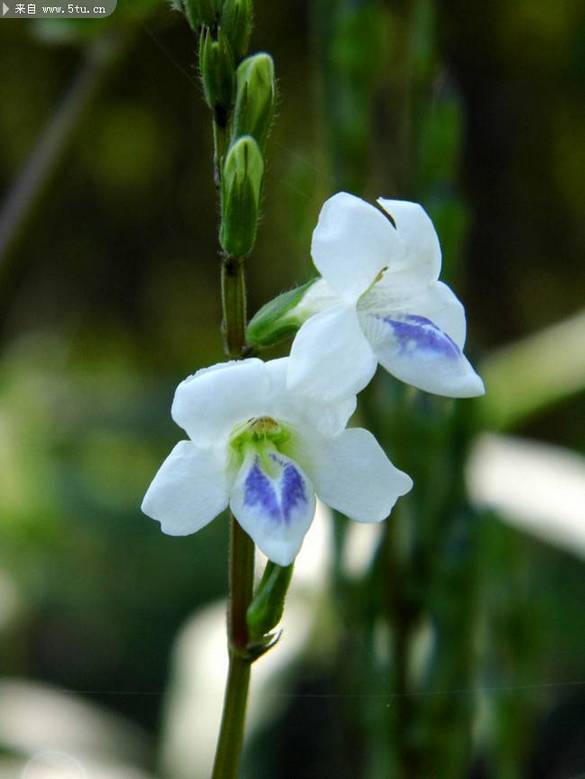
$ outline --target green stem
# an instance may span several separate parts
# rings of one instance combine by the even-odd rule
[[[230,658],[229,670],[221,726],[213,772],[212,779],[231,779],[237,777],[243,741],[243,736],[251,663],[238,655]]]
[[[246,285],[244,263],[243,259],[223,254],[221,262],[222,331],[224,335],[224,343],[226,354],[233,359],[242,358],[245,348],[245,335],[247,308],[246,303]],[[223,160],[227,149],[228,135],[227,129],[213,120],[214,174],[221,214],[222,202],[222,178]]]
[[[246,615],[253,593],[254,560],[254,544],[232,515],[230,519],[230,595],[228,615],[229,650],[229,670],[225,693],[223,710],[212,779],[236,779],[243,742],[244,727],[252,658],[246,652],[249,639]]]
[[[221,207],[221,175],[225,154],[227,150],[227,144],[228,136],[226,128],[219,125],[214,120],[212,124],[213,132],[213,137],[214,155],[213,159],[214,169],[214,178],[218,193],[219,201]]]
[[[252,599],[254,574],[254,543],[232,515],[230,519],[230,596],[228,618],[228,626],[230,650],[233,654],[245,655],[249,641],[249,634],[247,620],[247,610]]]
[[[226,353],[230,358],[235,359],[241,358],[245,347],[246,310],[246,286],[244,260],[229,256],[222,257],[221,274],[222,308],[223,314],[222,329],[224,336]]]

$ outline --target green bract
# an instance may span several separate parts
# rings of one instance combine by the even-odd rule
[[[205,99],[210,108],[214,111],[216,122],[221,126],[225,126],[227,118],[233,104],[235,80],[233,55],[229,43],[220,28],[215,39],[209,29],[204,28],[201,34],[199,53],[199,63]]]
[[[289,336],[294,335],[305,319],[296,315],[294,310],[302,300],[306,292],[319,279],[315,278],[303,285],[281,294],[263,306],[254,316],[248,324],[246,335],[247,341],[250,345],[264,347],[274,344]]]
[[[221,12],[220,25],[229,42],[236,60],[241,59],[247,51],[252,28],[252,7],[251,0],[225,0]]]
[[[220,232],[221,246],[228,255],[236,257],[245,257],[251,250],[255,240],[264,166],[261,152],[255,140],[248,135],[237,140],[230,148],[226,156],[222,178],[222,218]]]
[[[247,134],[252,135],[263,149],[271,128],[274,112],[276,91],[273,60],[268,53],[258,53],[242,61],[238,67],[236,78],[237,83],[236,94],[236,103],[234,111],[233,137],[237,138],[242,135]]]

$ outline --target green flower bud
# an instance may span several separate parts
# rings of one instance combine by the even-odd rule
[[[237,68],[237,82],[236,103],[234,115],[233,137],[237,138],[242,135],[247,134],[252,135],[263,149],[264,148],[273,120],[275,105],[276,90],[273,61],[270,55],[266,53],[259,53],[243,60]]]
[[[293,565],[282,567],[269,561],[266,566],[264,573],[253,600],[247,611],[247,624],[252,641],[260,641],[265,637],[273,638],[269,633],[281,620],[284,609],[284,603],[293,572]]]
[[[319,310],[319,305],[313,306],[308,300],[305,306],[303,302],[307,293],[319,279],[315,278],[303,285],[283,293],[267,303],[256,313],[247,326],[246,335],[247,343],[253,346],[267,347],[295,334],[304,321],[313,313]],[[315,297],[312,293],[309,298]],[[318,292],[318,287],[314,289]]]
[[[223,6],[220,19],[220,25],[230,44],[236,61],[239,61],[247,52],[252,29],[252,5],[251,0],[224,0]]]
[[[216,23],[218,12],[218,0],[171,0],[172,5],[176,8],[183,11],[189,23],[193,30],[197,30],[203,25],[211,27]]]
[[[216,39],[208,29],[204,28],[201,34],[199,53],[199,61],[205,99],[210,108],[214,111],[215,120],[222,128],[226,124],[228,115],[233,104],[235,80],[234,71],[235,66],[231,49],[227,40],[220,28]]]
[[[255,242],[264,165],[261,152],[255,140],[249,136],[244,136],[236,141],[229,149],[225,159],[222,178],[222,216],[220,232],[220,243],[226,254],[237,257],[243,257],[249,254]]]

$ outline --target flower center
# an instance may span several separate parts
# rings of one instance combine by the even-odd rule
[[[251,418],[234,426],[229,442],[232,464],[237,467],[242,463],[247,452],[251,449],[257,453],[269,468],[269,454],[278,451],[283,453],[287,448],[287,443],[291,443],[292,432],[287,426],[269,416]]]
[[[259,436],[269,437],[280,432],[281,428],[278,422],[272,418],[267,416],[263,417],[256,417],[249,420],[247,424],[248,427],[251,432]]]
[[[377,287],[378,283],[382,280],[385,274],[388,270],[388,266],[384,266],[378,273],[368,288],[361,295],[357,302],[357,306],[358,310],[365,310],[371,307],[372,305],[381,294],[380,290]]]

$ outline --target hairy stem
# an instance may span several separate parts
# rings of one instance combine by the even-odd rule
[[[218,193],[219,202],[221,208],[221,173],[224,159],[227,148],[227,142],[228,138],[226,128],[218,125],[214,120],[212,125],[213,133],[214,156],[213,158],[214,170],[214,179]]]
[[[223,256],[221,270],[221,283],[223,316],[222,329],[224,336],[226,354],[233,359],[237,359],[242,356],[245,344],[246,310],[246,286],[244,260],[228,256]]]

